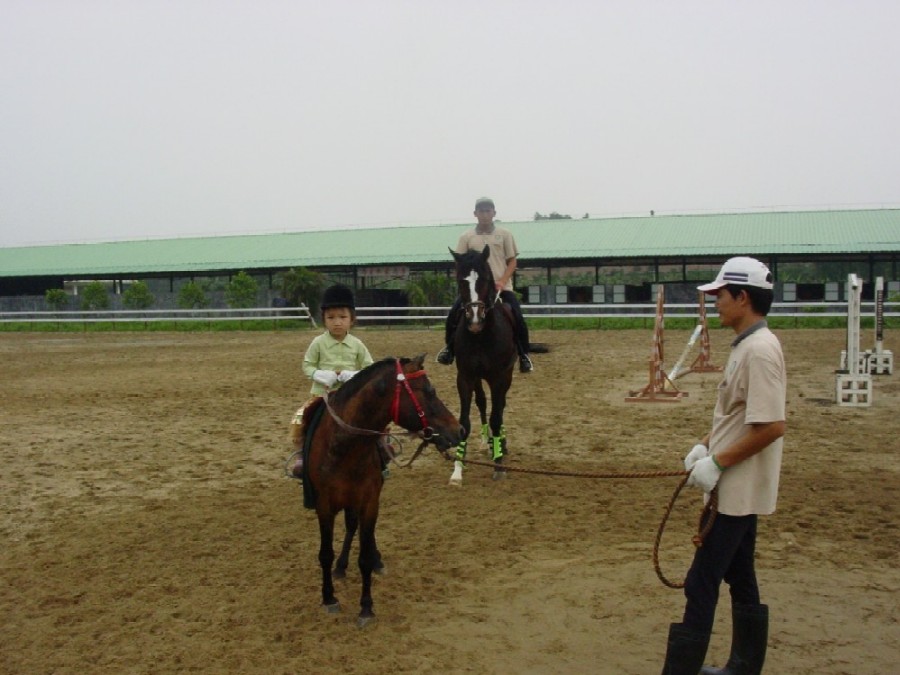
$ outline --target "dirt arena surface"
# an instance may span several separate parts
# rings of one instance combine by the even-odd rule
[[[668,623],[681,619],[683,595],[660,584],[651,562],[654,535],[677,478],[603,480],[517,473],[495,483],[487,469],[469,467],[462,489],[447,487],[451,465],[431,449],[410,469],[394,468],[383,493],[378,535],[388,571],[372,585],[378,623],[362,631],[356,627],[360,578],[355,566],[336,589],[345,611],[327,616],[320,606],[316,515],[302,508],[300,487],[283,474],[289,418],[308,391],[299,364],[314,331],[257,333],[0,334],[0,453],[0,536],[0,673],[602,673],[648,674],[660,672]],[[876,376],[871,409],[834,406],[834,372],[846,333],[841,330],[780,330],[789,372],[788,428],[779,512],[760,521],[758,568],[764,601],[772,607],[767,673],[895,673],[900,660],[898,523],[900,374]],[[533,337],[553,350],[535,357],[536,373],[515,378],[506,417],[512,467],[587,472],[678,470],[682,457],[709,428],[718,374],[690,374],[677,382],[690,395],[678,404],[632,404],[624,396],[647,383],[650,331],[542,331]],[[455,369],[434,364],[440,330],[357,330],[375,358],[429,353],[429,374],[449,408],[456,412]],[[662,567],[669,577],[680,580],[688,565],[700,496],[685,490],[662,543]],[[723,663],[730,640],[730,605],[725,588],[707,662]],[[712,361],[725,363],[731,332],[712,331]],[[668,330],[665,350],[677,357],[689,332]],[[890,332],[884,346],[900,354],[900,341]]]

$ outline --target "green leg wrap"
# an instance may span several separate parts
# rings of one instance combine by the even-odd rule
[[[467,440],[461,440],[457,446],[456,451],[456,459],[463,463],[465,458],[467,445]]]
[[[492,454],[492,458],[495,462],[502,458],[506,453],[506,440],[505,435],[497,437],[492,437],[490,440]]]

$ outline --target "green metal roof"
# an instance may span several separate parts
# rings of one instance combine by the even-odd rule
[[[783,212],[507,222],[500,223],[514,233],[520,252],[520,265],[558,261],[593,263],[599,259],[675,257],[724,257],[732,255],[814,255],[900,253],[900,209],[874,210]],[[317,267],[450,263],[449,247],[454,247],[460,234],[475,223],[453,225],[395,227],[234,236],[185,238],[7,248],[0,248],[0,277],[114,275]]]

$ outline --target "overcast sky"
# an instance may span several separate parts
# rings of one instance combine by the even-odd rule
[[[895,0],[660,1],[638,0],[319,0],[0,0],[0,246],[274,232],[345,227],[471,222],[475,197],[492,195],[501,221],[530,220],[536,211],[595,217],[673,213],[900,206],[900,3]]]

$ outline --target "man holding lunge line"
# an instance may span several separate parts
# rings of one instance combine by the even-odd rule
[[[685,581],[686,603],[682,623],[670,625],[663,675],[759,675],[766,656],[768,629],[768,606],[761,603],[754,562],[758,515],[768,515],[775,511],[782,456],[782,439],[785,429],[786,373],[781,345],[765,321],[773,300],[773,278],[765,264],[752,258],[738,256],[725,262],[714,282],[699,286],[700,291],[714,295],[722,326],[731,328],[736,335],[717,396],[711,431],[685,456],[684,467],[691,472],[687,484],[702,489],[707,495],[717,488],[718,512],[710,530],[697,550]],[[730,657],[723,669],[703,667],[713,625],[721,581],[729,584],[732,606],[733,631]]]

